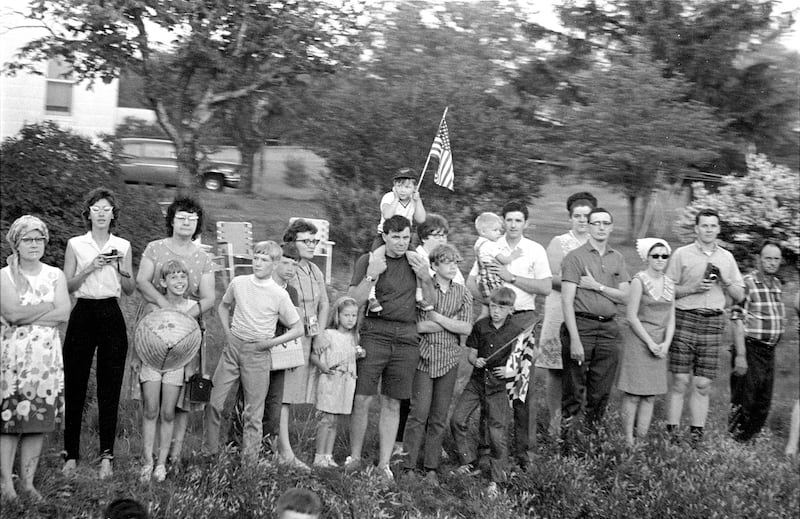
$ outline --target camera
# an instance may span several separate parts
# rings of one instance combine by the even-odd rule
[[[122,257],[117,249],[113,249],[109,252],[100,254],[107,260],[109,260],[118,259]]]
[[[704,275],[704,280],[713,282],[718,280],[720,276],[720,272],[718,267],[712,263],[708,263]]]

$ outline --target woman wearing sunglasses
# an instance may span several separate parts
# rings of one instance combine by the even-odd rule
[[[630,286],[630,293],[627,308],[627,326],[622,326],[623,348],[617,387],[624,393],[622,399],[622,414],[626,443],[633,447],[635,437],[641,439],[647,435],[653,412],[654,396],[667,392],[667,354],[675,329],[675,283],[664,273],[672,250],[666,241],[655,238],[643,238],[636,241],[637,252],[648,267],[633,277]]]
[[[80,433],[92,362],[97,350],[96,378],[101,461],[99,475],[102,480],[112,475],[112,465],[120,392],[122,385],[128,343],[125,321],[118,302],[121,294],[131,295],[136,288],[132,275],[132,254],[130,242],[111,233],[119,216],[119,207],[115,194],[102,186],[91,191],[84,201],[82,216],[88,233],[69,239],[66,249],[64,267],[68,290],[75,301],[69,320],[64,343],[65,396],[66,404],[64,444],[66,462],[62,470],[67,477],[75,472],[80,455]]]
[[[0,272],[0,388],[0,497],[3,501],[17,499],[12,474],[17,446],[20,450],[19,478],[22,489],[35,501],[43,499],[34,485],[34,477],[42,449],[44,434],[60,428],[64,414],[63,368],[61,342],[57,326],[66,321],[69,315],[70,305],[66,280],[61,270],[41,262],[49,236],[47,226],[37,217],[25,215],[13,222],[7,234],[7,240],[12,250],[8,263]]]

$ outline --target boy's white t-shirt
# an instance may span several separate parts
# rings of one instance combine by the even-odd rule
[[[400,215],[405,217],[410,221],[413,227],[414,222],[413,217],[416,207],[416,203],[414,199],[410,198],[405,206],[401,200],[398,204],[395,215]],[[390,191],[383,196],[380,203],[379,208],[385,205],[391,204],[394,200],[395,195],[393,191]],[[377,228],[380,235],[383,231],[383,225],[385,220],[381,209],[381,218]]]
[[[480,259],[481,263],[485,264],[495,262],[496,256],[503,253],[503,248],[496,242],[494,242],[484,237],[479,237],[476,241],[474,247]]]
[[[282,288],[271,278],[264,280],[256,279],[254,275],[243,275],[234,277],[223,296],[222,301],[227,304],[235,303],[234,313],[230,326],[231,332],[238,338],[244,341],[254,341],[273,338],[278,319],[288,328],[295,324],[299,319],[299,315],[286,290]]]

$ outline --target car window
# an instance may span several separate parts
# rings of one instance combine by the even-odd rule
[[[137,143],[124,143],[123,146],[123,152],[125,155],[136,156],[141,156],[141,144]]]
[[[144,143],[142,156],[153,158],[168,159],[176,159],[176,154],[173,146],[169,144],[159,143]]]

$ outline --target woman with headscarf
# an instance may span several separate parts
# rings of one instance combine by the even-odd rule
[[[675,329],[675,283],[664,273],[672,250],[667,242],[657,238],[643,238],[637,240],[636,247],[639,255],[647,266],[645,270],[638,272],[631,281],[629,299],[627,307],[627,326],[621,326],[623,346],[617,384],[622,393],[622,416],[626,443],[633,447],[634,437],[645,438],[652,418],[654,397],[667,392],[667,354]]]
[[[179,260],[188,268],[188,286],[185,292],[187,298],[199,301],[187,313],[196,319],[201,313],[211,309],[215,301],[215,281],[212,258],[194,241],[202,232],[204,221],[203,207],[191,197],[176,197],[167,209],[165,220],[168,237],[150,242],[143,253],[136,280],[138,288],[146,302],[160,308],[173,308],[163,292],[158,287],[162,266],[172,260]],[[184,384],[178,397],[173,433],[173,439],[169,455],[169,462],[175,464],[179,464],[190,411],[201,411],[205,404],[190,402],[186,384]],[[198,355],[186,365],[185,372],[186,379],[201,369]],[[138,359],[134,359],[134,370],[138,369],[135,364]],[[133,379],[138,382],[138,375]],[[137,383],[134,390],[139,390]],[[213,371],[213,366],[207,369]]]
[[[80,454],[80,437],[83,414],[92,364],[97,350],[96,382],[101,463],[98,477],[105,479],[113,474],[112,464],[121,387],[123,381],[128,344],[126,325],[119,303],[122,292],[130,296],[136,288],[132,275],[132,254],[130,242],[111,233],[119,217],[120,207],[113,191],[100,187],[89,192],[83,203],[82,215],[87,232],[68,241],[65,253],[64,268],[68,289],[76,302],[70,316],[64,342],[66,415],[64,436],[65,462],[61,472],[70,477],[75,471]]]
[[[34,486],[34,476],[42,449],[44,433],[51,432],[61,425],[64,411],[64,377],[60,335],[56,327],[69,318],[70,305],[66,279],[61,270],[40,262],[50,235],[46,226],[38,217],[25,215],[13,222],[6,237],[13,251],[7,266],[0,270],[0,314],[2,318],[0,329],[0,488],[3,500],[17,498],[12,477],[12,473],[17,446],[20,446],[20,478],[23,489],[36,501],[42,497]]]

